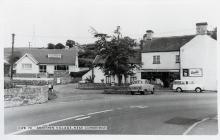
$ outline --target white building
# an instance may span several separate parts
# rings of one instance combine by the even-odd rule
[[[189,42],[182,46],[180,50],[181,60],[181,79],[186,80],[192,80],[196,82],[197,83],[203,84],[206,90],[217,90],[217,41],[213,39],[209,36],[207,34],[207,23],[198,23],[197,26],[197,35]]]
[[[56,72],[62,71],[67,72],[75,72],[79,71],[78,64],[78,53],[76,50],[72,49],[73,50],[57,49],[28,49],[23,52],[22,51],[23,55],[15,64],[16,74],[25,75],[34,75],[41,74],[52,75]]]
[[[94,83],[110,83],[115,82],[113,83],[118,83],[118,79],[117,76],[110,75],[106,75],[102,70],[100,67],[96,67],[93,69],[94,75]],[[130,83],[137,79],[140,79],[140,71],[136,69],[134,71],[133,69],[134,75],[129,75],[125,78],[124,74],[123,76],[122,74],[122,81],[120,82],[125,83]],[[132,64],[141,64],[140,54],[138,51],[135,55],[135,57],[131,57],[129,58],[129,62]],[[95,65],[96,64],[99,63],[105,63],[105,62],[98,54],[94,60]],[[92,70],[88,71],[87,73],[82,76],[82,80],[86,81],[86,79],[91,77],[92,75]]]
[[[141,79],[158,79],[162,80],[165,86],[168,87],[171,82],[176,79],[181,79],[185,80],[187,79],[192,80],[198,83],[202,83],[205,87],[206,90],[217,90],[217,53],[216,55],[217,49],[217,41],[213,39],[207,35],[207,23],[197,23],[196,26],[196,35],[183,36],[167,37],[153,38],[153,31],[148,30],[144,37],[144,42],[142,48],[142,62],[143,64],[141,72]]]
[[[195,35],[183,36],[162,37],[153,38],[153,31],[151,30],[147,30],[146,34],[144,36],[144,41],[142,47],[142,52],[141,56],[142,60],[141,79],[145,79],[152,80],[160,79],[165,87],[169,87],[170,83],[174,80],[180,78],[180,51],[179,51],[182,46],[186,43],[190,41]]]

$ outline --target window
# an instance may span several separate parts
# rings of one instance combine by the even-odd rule
[[[55,67],[54,67],[56,71],[68,71],[69,69],[68,65],[55,65]]]
[[[106,83],[111,83],[111,76],[106,76]]]
[[[61,58],[61,54],[48,54],[48,58]]]
[[[22,69],[32,69],[32,64],[30,64],[24,63],[26,64],[22,64]]]
[[[160,56],[158,54],[157,56],[153,56],[153,64],[160,64]]]
[[[39,71],[43,73],[47,72],[46,71],[46,65],[40,65],[39,67]]]
[[[176,55],[176,63],[180,63],[180,55]]]
[[[183,77],[188,77],[189,75],[189,69],[183,69]]]

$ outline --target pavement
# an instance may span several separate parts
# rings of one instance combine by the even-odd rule
[[[217,117],[212,117],[214,118],[206,118],[199,122],[195,124],[192,128],[193,129],[188,129],[191,130],[187,133],[185,134],[190,135],[217,135],[218,133],[218,121]]]
[[[5,134],[16,134],[27,135],[48,134],[53,135],[62,134],[112,134],[157,135],[215,135],[218,133],[217,112],[217,95],[215,92],[205,93],[184,93],[182,94],[169,91],[157,92],[153,95],[144,95],[106,94],[102,94],[103,90],[79,90],[74,88],[74,85],[70,84],[68,85],[64,85],[54,86],[55,90],[59,92],[57,99],[48,102],[44,104],[25,106],[10,108],[5,108]],[[25,131],[20,128],[17,129],[18,126],[39,126],[39,128],[46,125],[53,128],[59,125],[59,129],[63,126],[105,126],[108,130],[61,130],[35,130]]]

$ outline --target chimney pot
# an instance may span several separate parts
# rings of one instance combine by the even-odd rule
[[[196,23],[196,34],[199,35],[203,35],[207,34],[207,29],[208,23],[206,22],[199,22],[201,23]]]
[[[152,40],[154,32],[151,30],[147,30],[145,35],[144,36],[144,40]]]

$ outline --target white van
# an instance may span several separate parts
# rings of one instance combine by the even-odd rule
[[[197,84],[193,81],[187,80],[175,80],[173,83],[172,89],[178,91],[176,92],[189,91],[193,91],[191,90],[198,92],[202,92],[204,89],[203,85],[199,84]]]

